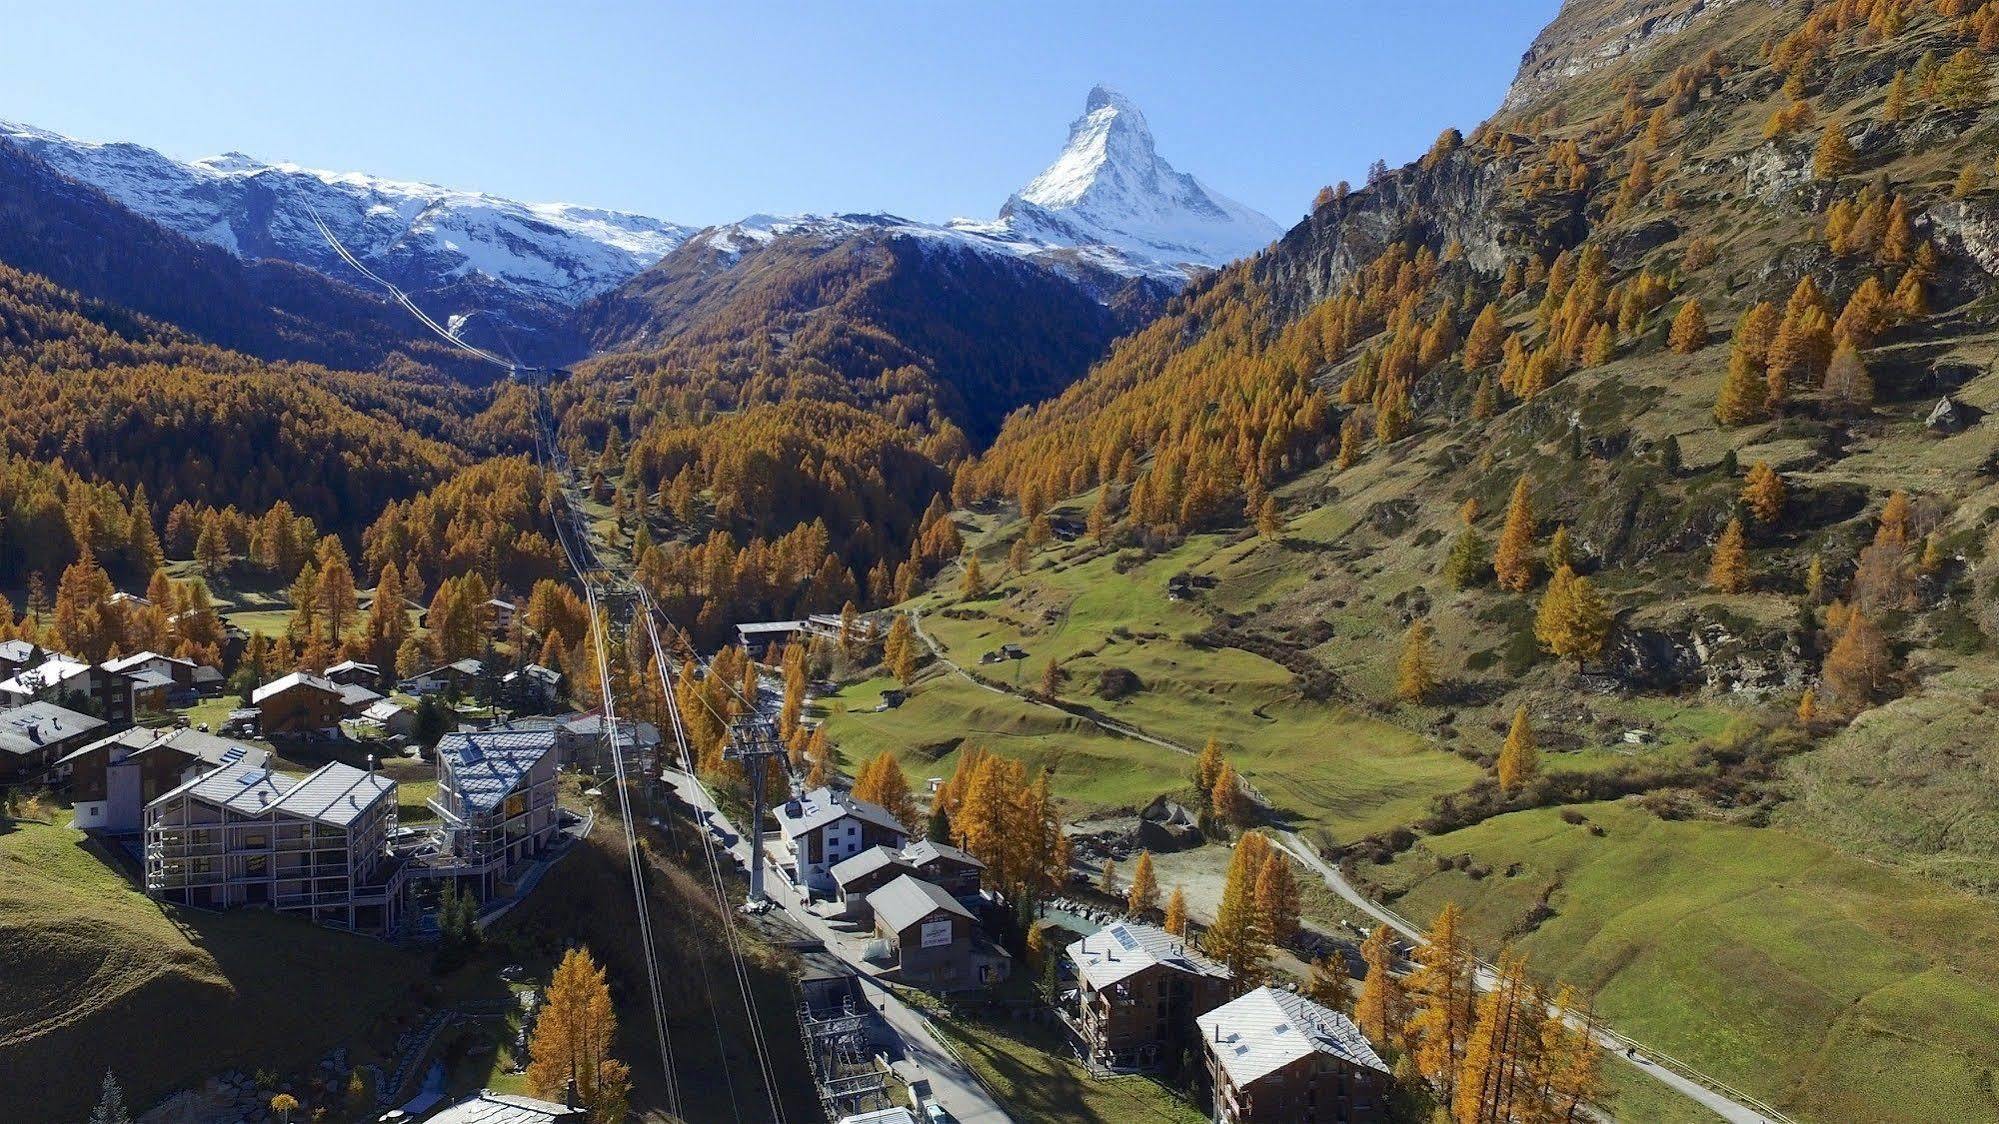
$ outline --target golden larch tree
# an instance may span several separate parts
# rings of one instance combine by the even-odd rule
[[[865,764],[856,778],[852,791],[854,799],[878,805],[906,826],[919,825],[916,805],[905,775],[899,763],[891,753],[883,749]]]
[[[1162,927],[1166,931],[1184,939],[1188,934],[1188,917],[1186,897],[1183,886],[1175,885],[1167,900]]]
[[[1453,1104],[1456,1084],[1472,1029],[1476,960],[1469,938],[1463,931],[1463,913],[1454,901],[1445,905],[1426,934],[1425,943],[1414,952],[1418,967],[1407,982],[1415,1010],[1408,1023],[1420,1072],[1439,1092],[1442,1103]]]
[[[1360,946],[1366,973],[1353,1011],[1356,1022],[1371,1042],[1381,1049],[1387,1049],[1401,1041],[1408,1014],[1408,999],[1401,982],[1393,974],[1395,955],[1394,929],[1385,923],[1376,925]]]
[[[1158,909],[1160,893],[1152,857],[1149,850],[1142,850],[1133,871],[1126,903],[1128,916],[1143,919],[1148,918]]]
[[[1787,497],[1787,488],[1782,476],[1765,461],[1759,460],[1752,465],[1747,475],[1741,499],[1757,522],[1767,527],[1777,525],[1782,517]]]
[[[566,952],[554,973],[537,1016],[535,1030],[529,1044],[528,1082],[540,1097],[560,1096],[572,1082],[583,1105],[595,1104],[601,1072],[611,1058],[617,1023],[605,974],[585,948],[573,948]]]
[[[1315,1002],[1329,1009],[1350,1015],[1354,1007],[1354,998],[1350,986],[1350,977],[1345,950],[1336,947],[1331,953],[1322,954],[1313,960],[1306,994]]]
[[[1576,576],[1570,567],[1562,566],[1552,575],[1536,615],[1535,636],[1545,649],[1559,658],[1575,660],[1579,672],[1587,660],[1601,654],[1608,640],[1612,623],[1608,607],[1589,578]]]
[[[1587,1003],[1571,985],[1560,986],[1545,1012],[1541,1014],[1539,1080],[1537,1084],[1538,1119],[1557,1124],[1574,1124],[1595,1118],[1591,1107],[1602,1103],[1609,1089],[1601,1070],[1601,1051],[1589,1032],[1594,1019]]]
[[[1268,949],[1258,925],[1255,886],[1267,845],[1258,834],[1243,837],[1234,849],[1214,924],[1203,933],[1202,948],[1207,955],[1226,966],[1231,974],[1231,988],[1236,995],[1259,985],[1268,955]]]
[[[1508,949],[1500,954],[1493,988],[1478,998],[1473,1026],[1449,1103],[1455,1124],[1504,1124],[1511,1121],[1539,1119],[1540,1099],[1534,1078],[1541,1065],[1541,1028],[1546,1015],[1526,974],[1526,956]]]
[[[1403,701],[1420,704],[1428,700],[1435,691],[1437,684],[1431,649],[1432,630],[1427,620],[1420,617],[1411,622],[1398,664],[1397,675],[1396,696]]]
[[[1496,760],[1496,776],[1503,791],[1513,792],[1538,772],[1538,751],[1526,707],[1517,707],[1506,739]]]
[[[1279,848],[1270,845],[1258,875],[1255,888],[1255,901],[1259,922],[1259,930],[1271,943],[1286,945],[1299,931],[1301,906],[1299,890],[1289,857]]]
[[[1675,353],[1690,354],[1703,348],[1707,345],[1708,328],[1698,300],[1689,299],[1682,304],[1672,323],[1669,335],[1669,346]]]
[[[1745,534],[1740,517],[1730,519],[1716,544],[1707,577],[1709,586],[1723,593],[1742,593],[1750,587],[1751,581]]]
[[[1521,592],[1531,587],[1535,578],[1534,531],[1535,518],[1527,479],[1523,475],[1517,482],[1512,494],[1501,535],[1495,552],[1493,565],[1499,584],[1508,591]]]

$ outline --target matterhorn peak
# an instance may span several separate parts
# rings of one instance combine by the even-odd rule
[[[994,227],[1014,236],[1065,246],[1106,245],[1139,258],[1185,267],[1215,267],[1257,251],[1277,237],[1282,229],[1265,215],[1212,191],[1193,177],[1177,171],[1159,155],[1146,118],[1131,99],[1101,83],[1088,91],[1083,114],[1071,124],[1067,143],[1055,161],[1006,202]]]

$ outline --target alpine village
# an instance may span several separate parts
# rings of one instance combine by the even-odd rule
[[[1323,188],[1289,229],[1173,170],[1130,98],[1093,88],[1058,160],[991,219],[935,225],[883,215],[764,216],[706,229],[226,156],[195,162],[0,121],[0,1106],[5,1121],[113,1124],[716,1122],[1165,1124],[1995,1121],[1999,1106],[1999,419],[1999,3],[1988,0],[1568,0],[1525,51],[1509,93],[1476,128],[1444,127],[1421,159]]]

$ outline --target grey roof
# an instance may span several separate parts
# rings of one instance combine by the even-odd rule
[[[37,701],[0,711],[0,751],[25,756],[39,752],[56,743],[92,733],[106,725],[103,720],[46,702]]]
[[[330,677],[338,673],[350,671],[361,671],[371,675],[379,675],[380,669],[374,664],[348,659],[339,662],[325,669],[325,674]]]
[[[239,762],[260,766],[268,760],[269,754],[266,750],[191,729],[177,729],[156,737],[151,744],[139,749],[134,756],[164,748],[179,752],[218,767]]]
[[[298,779],[246,762],[239,762],[209,772],[188,781],[158,798],[164,800],[182,795],[247,815],[262,815],[296,783]]]
[[[385,798],[394,799],[397,788],[396,782],[387,777],[338,762],[331,762],[301,780],[276,802],[279,811],[336,826],[348,824]]]
[[[840,1119],[839,1124],[919,1124],[916,1116],[907,1108],[898,1106],[844,1117]]]
[[[984,870],[986,864],[962,849],[946,844],[940,844],[927,838],[903,848],[902,857],[906,861],[919,867],[940,860],[949,861]]]
[[[250,701],[254,704],[261,704],[265,699],[273,697],[295,688],[303,686],[334,694],[340,694],[340,687],[332,681],[311,672],[296,671],[254,689]]]
[[[833,866],[829,872],[835,882],[843,886],[854,880],[887,866],[893,865],[911,869],[899,853],[892,848],[877,845],[845,859]]]
[[[803,794],[794,801],[779,806],[775,811],[781,830],[787,839],[795,839],[815,829],[829,825],[849,816],[870,822],[906,837],[909,831],[887,810],[871,803],[855,800],[849,794],[822,787]],[[795,803],[798,811],[791,811]]]
[[[1355,1024],[1346,1016],[1299,995],[1264,986],[1197,1017],[1202,1039],[1237,1086],[1247,1085],[1315,1052],[1335,1056],[1353,1065],[1386,1074],[1390,1070]]]
[[[430,1117],[426,1124],[554,1124],[558,1122],[584,1119],[583,1111],[570,1109],[559,1103],[484,1090]]]
[[[157,731],[142,727],[133,727],[88,743],[58,759],[57,764],[66,764],[103,749],[119,746],[135,751],[141,750],[153,744],[157,739]]]
[[[1161,965],[1186,973],[1226,979],[1230,976],[1226,967],[1192,949],[1183,938],[1153,926],[1121,921],[1071,944],[1065,952],[1076,965],[1079,975],[1098,990],[1104,990],[1148,967]]]
[[[463,731],[446,734],[435,747],[438,758],[447,764],[451,783],[465,811],[476,816],[490,811],[517,788],[535,764],[555,750],[555,730],[510,729],[505,727],[482,731]]]
[[[411,713],[411,709],[389,698],[381,698],[369,705],[363,713],[363,717],[377,721],[385,722],[402,713]]]
[[[32,642],[18,638],[0,641],[0,659],[17,664],[26,663],[32,656],[36,646]]]
[[[146,691],[173,686],[174,680],[171,674],[162,671],[150,669],[134,671],[114,668],[132,676],[134,691]]]
[[[531,663],[502,677],[502,683],[511,683],[523,678],[535,679],[552,685],[558,683],[561,677],[559,673],[542,665]]]
[[[194,670],[193,677],[196,682],[219,682],[225,678],[219,668],[208,665],[197,665]]]
[[[343,704],[350,709],[357,706],[363,706],[385,697],[361,684],[336,684],[336,688],[341,694]]]
[[[969,911],[947,892],[933,884],[905,874],[868,895],[867,900],[878,919],[886,922],[892,929],[900,931],[940,909],[968,919],[972,917]]]

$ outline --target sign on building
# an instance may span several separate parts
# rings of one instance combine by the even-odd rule
[[[921,934],[921,948],[945,947],[953,942],[953,922],[948,918],[923,923]]]

